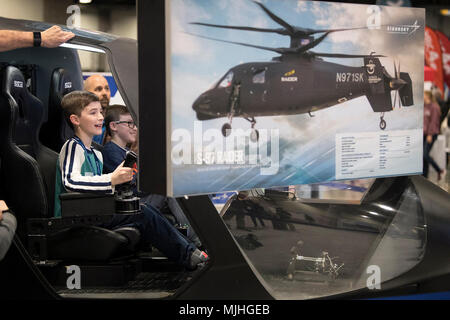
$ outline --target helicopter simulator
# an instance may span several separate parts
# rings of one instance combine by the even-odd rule
[[[209,37],[199,36],[203,38],[280,53],[269,62],[254,62],[244,63],[232,68],[210,89],[200,95],[194,102],[192,107],[200,121],[224,117],[228,117],[229,121],[222,126],[222,133],[226,138],[230,133],[233,117],[242,117],[251,123],[252,132],[251,136],[252,140],[258,139],[259,134],[255,127],[257,116],[271,116],[303,114],[307,113],[312,117],[312,113],[362,96],[366,96],[374,112],[380,113],[380,129],[385,130],[387,125],[383,113],[392,111],[398,102],[399,106],[413,106],[412,82],[409,73],[400,71],[400,62],[394,64],[394,76],[390,75],[378,58],[386,56],[373,53],[367,55],[322,53],[309,51],[319,44],[332,32],[344,31],[367,28],[348,28],[316,30],[297,27],[291,25],[273,13],[261,3],[254,1],[271,19],[283,27],[276,29],[269,29],[240,26],[229,26],[195,22],[191,24],[210,27],[271,33],[290,36],[290,48],[273,48],[245,43],[217,39]],[[321,57],[354,59],[362,57],[364,64],[360,67],[353,67],[324,61]],[[323,32],[323,35],[315,39],[312,35]],[[395,91],[394,101],[392,102],[391,91]]]
[[[165,58],[165,46],[154,46],[155,37],[166,35],[152,24],[164,25],[164,19],[149,19],[149,15],[164,17],[164,1],[138,1],[140,39],[149,39],[137,45],[137,40],[85,29],[73,30],[76,36],[63,48],[26,48],[0,53],[0,196],[15,215],[19,225],[14,240],[0,266],[0,297],[4,300],[33,299],[66,301],[73,304],[81,301],[125,299],[144,302],[156,301],[152,306],[163,307],[168,317],[177,308],[169,308],[160,300],[201,300],[356,299],[444,291],[450,287],[450,261],[448,257],[450,219],[448,215],[450,205],[449,194],[421,176],[378,178],[361,190],[351,190],[360,196],[357,201],[309,201],[285,191],[257,188],[239,190],[239,194],[228,199],[220,211],[207,194],[179,196],[175,199],[212,259],[204,267],[191,271],[176,265],[155,248],[139,246],[141,236],[134,227],[110,230],[97,226],[117,214],[141,214],[118,212],[114,195],[70,193],[58,199],[63,209],[60,217],[53,216],[55,168],[59,150],[51,148],[63,134],[53,121],[60,121],[60,98],[69,91],[81,89],[83,84],[81,55],[88,51],[105,56],[118,89],[139,129],[139,180],[142,186],[158,181],[154,175],[165,171],[162,166],[155,166],[145,157],[147,153],[157,160],[163,159],[158,145],[170,131],[165,128],[160,140],[144,129],[155,128],[154,123],[164,124],[163,118],[167,105],[156,101],[167,92],[153,89],[159,85],[164,88],[165,64],[147,55],[144,45]],[[333,75],[336,92],[347,98],[368,93],[380,107],[377,112],[390,108],[380,102],[390,91],[397,90],[406,106],[408,82],[401,87],[400,79],[406,78],[396,65],[396,76],[389,78],[374,53],[365,57],[365,66],[353,69],[335,64],[334,72],[346,72],[345,81],[336,82],[337,76]],[[274,99],[269,90],[274,88],[275,78],[269,76],[279,70],[279,84],[303,85],[305,81],[330,81],[330,64],[313,55],[305,41],[311,34],[302,34],[292,40],[300,53],[281,54],[280,60],[269,63],[253,64],[255,75],[265,69],[263,87],[268,84],[266,99]],[[241,66],[232,69],[233,74],[224,76],[213,91],[222,90],[224,111],[217,113],[206,109],[196,114],[204,119],[226,116],[232,97],[236,98],[234,116],[256,117],[258,112],[249,113],[243,97],[251,95],[243,80],[253,82],[254,72]],[[0,28],[24,31],[44,30],[52,25],[45,22],[0,18]],[[367,288],[368,268],[374,265],[381,267],[380,290]],[[328,101],[319,94],[312,101],[305,90],[300,97],[303,105],[320,106]],[[51,129],[48,136],[40,134],[42,124]],[[382,78],[378,83],[370,84],[369,75]],[[304,79],[306,70],[301,65],[310,68],[311,80]],[[144,72],[149,65],[153,71],[150,78]],[[211,108],[218,106],[211,95],[209,104]],[[256,92],[256,83],[252,94],[264,94],[264,90]]]

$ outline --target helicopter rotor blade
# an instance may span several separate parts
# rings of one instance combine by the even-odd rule
[[[393,62],[394,68],[394,77],[397,78],[398,78],[398,73],[396,65],[396,63],[395,58]]]
[[[216,41],[228,43],[238,45],[255,48],[264,50],[271,51],[281,54],[290,53],[295,53],[295,50],[290,48],[274,48],[261,46],[244,43],[238,42],[230,41],[203,36],[185,32],[188,34],[197,37]]]
[[[402,106],[402,103],[401,98],[400,96],[399,103],[399,110]]]
[[[394,99],[393,108],[391,109],[395,109],[396,105],[397,96],[398,92],[399,91],[395,90]]]
[[[312,35],[318,33],[330,32],[329,33],[333,32],[348,31],[352,30],[369,29],[366,27],[357,27],[355,28],[347,28],[329,29],[325,29],[321,30],[317,29],[309,29],[311,30],[304,32],[308,35]]]
[[[357,58],[376,57],[387,57],[383,55],[361,55],[343,54],[324,53],[319,53],[310,51],[307,53],[309,53],[315,56],[325,57],[338,58]]]
[[[377,57],[386,57],[383,55],[361,55],[341,54],[319,53],[314,52],[310,51],[304,52],[303,47],[297,48],[275,48],[255,45],[244,43],[225,40],[204,36],[199,35],[186,32],[185,33],[196,37],[222,42],[238,45],[255,48],[275,52],[281,54],[307,54],[313,56],[318,56],[336,58],[354,58]]]
[[[285,28],[286,28],[290,35],[294,35],[295,31],[295,30],[292,26],[282,19],[277,16],[273,13],[261,3],[257,1],[252,1],[256,4],[264,11],[265,11],[268,16],[274,21]]]
[[[328,29],[317,29],[301,28],[292,26],[288,23],[282,19],[277,16],[261,3],[257,1],[252,1],[262,8],[270,18],[280,25],[284,27],[289,33],[289,35],[295,35],[299,36],[300,35],[307,36],[312,35],[318,33],[324,33],[344,31],[353,30],[363,29],[367,29],[367,27],[346,28]]]
[[[218,28],[231,29],[241,30],[250,31],[264,32],[271,33],[276,33],[284,35],[287,35],[287,32],[283,29],[274,29],[258,28],[243,26],[232,26],[220,25],[204,23],[197,22],[193,22],[189,24],[198,25],[212,27]]]

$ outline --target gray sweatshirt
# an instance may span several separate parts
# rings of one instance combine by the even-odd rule
[[[0,260],[2,260],[6,254],[8,250],[13,239],[17,224],[16,218],[10,213],[8,212],[4,212],[3,214],[3,218],[0,222]]]

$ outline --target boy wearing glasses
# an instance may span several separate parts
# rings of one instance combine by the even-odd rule
[[[105,119],[106,134],[111,137],[111,140],[105,144],[102,153],[104,161],[103,172],[108,173],[113,172],[119,163],[120,164],[125,158],[127,150],[128,152],[127,146],[135,142],[137,138],[137,128],[127,108],[122,105],[112,105],[108,107]]]
[[[103,158],[100,152],[92,148],[92,138],[102,132],[103,117],[102,109],[99,99],[96,95],[87,91],[74,91],[64,96],[61,103],[66,121],[74,130],[75,136],[67,141],[62,147],[57,168],[58,172],[55,188],[55,217],[61,216],[59,198],[60,194],[66,192],[83,192],[114,193],[116,187],[121,184],[132,180],[133,174],[133,169],[124,167],[122,161],[111,173],[103,174]],[[135,227],[140,231],[142,243],[154,245],[171,260],[190,269],[195,269],[197,265],[208,260],[207,255],[186,239],[165,219],[152,207],[144,204],[140,206],[142,214],[129,216],[114,215],[111,221],[98,226],[112,230],[125,226]],[[128,131],[123,134],[133,134],[130,124],[122,122],[115,124]]]

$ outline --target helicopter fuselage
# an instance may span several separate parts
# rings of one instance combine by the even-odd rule
[[[352,67],[318,60],[300,59],[289,61],[278,61],[247,63],[239,65],[229,70],[225,76],[219,81],[215,87],[202,94],[194,103],[193,108],[200,120],[229,116],[238,116],[246,117],[286,115],[299,114],[317,111],[364,95],[369,86],[366,66]],[[237,100],[233,107],[233,97]]]

